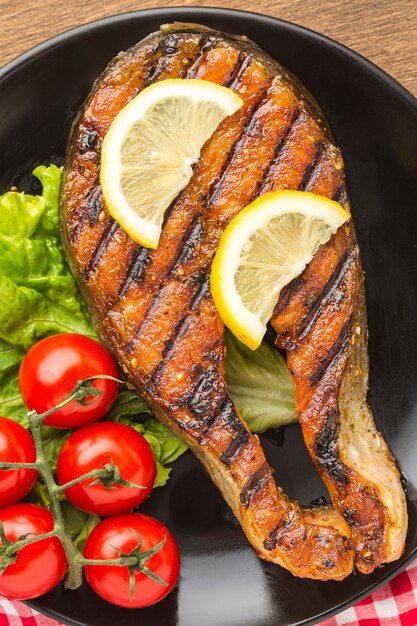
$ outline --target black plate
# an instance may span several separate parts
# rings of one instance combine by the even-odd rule
[[[370,576],[353,575],[343,582],[322,583],[294,578],[287,571],[257,558],[216,488],[189,452],[176,463],[168,487],[155,491],[142,510],[164,521],[176,536],[182,553],[182,571],[179,585],[164,601],[151,608],[131,611],[119,609],[100,600],[86,585],[76,592],[65,591],[62,586],[30,604],[64,623],[89,625],[192,626],[279,626],[315,623],[359,600],[400,570],[417,552],[417,290],[416,279],[417,243],[417,102],[405,89],[368,61],[335,42],[303,28],[265,16],[222,9],[176,8],[131,13],[96,22],[60,35],[18,58],[0,71],[0,190],[12,184],[31,185],[28,175],[35,164],[47,162],[52,154],[62,158],[71,121],[98,74],[111,58],[166,22],[177,20],[203,23],[221,30],[247,35],[300,78],[322,105],[345,159],[349,190],[365,267],[370,337],[371,377],[370,399],[377,423],[397,458],[407,482],[410,522],[405,555],[400,561],[380,569]],[[278,479],[288,493],[306,503],[326,492],[304,450],[298,427],[290,426],[285,432],[263,438],[268,458],[276,470]]]

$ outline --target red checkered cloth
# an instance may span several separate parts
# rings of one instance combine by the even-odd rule
[[[334,617],[322,623],[318,626],[417,626],[417,563],[414,563],[389,583],[355,606],[348,609]],[[39,613],[19,602],[12,602],[0,596],[0,626],[61,626],[59,623]]]
[[[415,562],[390,582],[361,602],[330,619],[323,622],[319,626],[417,626],[417,562]]]

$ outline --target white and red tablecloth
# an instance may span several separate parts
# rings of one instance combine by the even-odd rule
[[[417,561],[390,582],[378,590],[373,594],[355,606],[348,609],[334,617],[322,622],[319,626],[417,626]],[[39,613],[19,602],[12,602],[0,596],[0,626],[59,626],[59,623]]]

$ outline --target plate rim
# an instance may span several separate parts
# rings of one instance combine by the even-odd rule
[[[276,17],[253,11],[212,6],[175,6],[150,8],[124,12],[97,19],[63,31],[39,43],[20,54],[0,68],[0,88],[2,81],[38,57],[68,42],[72,39],[112,24],[123,23],[127,20],[132,19],[161,16],[161,23],[175,19],[175,14],[187,12],[202,20],[205,16],[222,18],[222,16],[232,18],[237,14],[262,25],[263,22],[276,23],[298,36],[305,36],[332,50],[336,50],[384,84],[389,90],[394,92],[411,110],[417,117],[417,97],[387,72],[358,52],[339,42],[310,28]],[[370,584],[363,590],[339,605],[310,618],[293,623],[293,626],[314,626],[318,617],[321,621],[336,615],[367,597],[396,576],[417,558],[417,545],[408,557],[378,582]],[[42,611],[39,610],[39,605],[36,599],[23,601],[28,606],[54,619],[65,619],[65,623],[72,626],[85,626],[85,622],[68,618],[53,610],[42,607]]]

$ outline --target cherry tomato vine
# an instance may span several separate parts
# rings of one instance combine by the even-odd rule
[[[84,566],[108,566],[127,567],[129,572],[131,598],[133,596],[135,585],[135,573],[140,572],[163,586],[168,584],[146,566],[147,561],[162,549],[166,542],[166,536],[157,544],[146,550],[141,550],[142,544],[140,537],[136,535],[137,543],[128,554],[118,551],[119,557],[111,559],[94,559],[86,558],[76,549],[66,525],[60,502],[60,495],[68,489],[88,479],[93,479],[95,484],[101,483],[107,489],[114,489],[114,485],[137,488],[141,486],[122,479],[119,467],[113,463],[107,463],[100,469],[93,470],[65,484],[58,484],[55,480],[49,463],[46,456],[42,434],[42,424],[53,414],[72,402],[77,406],[84,407],[95,402],[102,392],[93,385],[94,380],[105,379],[122,382],[111,376],[93,376],[77,382],[73,390],[69,393],[54,407],[39,415],[34,409],[28,413],[29,428],[35,444],[36,460],[28,463],[0,462],[0,470],[24,469],[37,470],[45,485],[51,504],[51,510],[54,520],[54,528],[49,532],[33,536],[22,536],[13,542],[8,539],[2,522],[0,522],[0,537],[2,545],[0,547],[0,577],[8,567],[14,563],[20,550],[33,543],[54,537],[59,539],[64,549],[68,564],[68,569],[63,583],[67,589],[76,589],[82,584]]]

